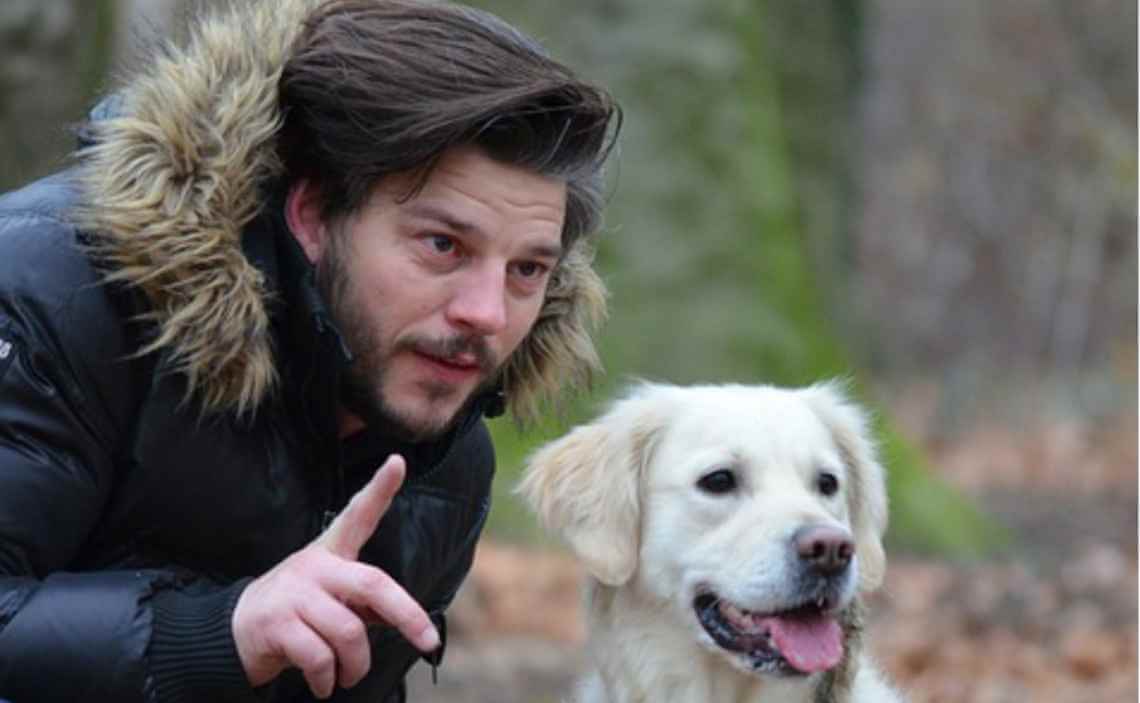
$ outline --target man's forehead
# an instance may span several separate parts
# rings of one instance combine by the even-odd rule
[[[497,197],[506,203],[522,207],[533,205],[556,205],[559,210],[564,210],[567,196],[567,185],[565,180],[543,174],[529,167],[495,160],[478,147],[461,147],[444,152],[425,182],[423,190],[455,188],[465,191],[475,190],[481,195]]]
[[[495,162],[475,152],[442,161],[420,182],[412,181],[412,174],[400,174],[387,178],[379,184],[370,205],[381,204],[397,206],[401,214],[436,221],[456,231],[472,230],[504,221],[522,224],[541,233],[547,231],[559,239],[566,215],[567,185],[560,180],[547,177],[522,167]]]

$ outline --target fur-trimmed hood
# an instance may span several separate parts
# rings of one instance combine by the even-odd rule
[[[82,207],[74,214],[80,226],[91,234],[91,248],[107,268],[107,279],[141,289],[153,306],[146,317],[156,325],[156,335],[143,353],[164,352],[177,371],[186,375],[189,391],[206,411],[253,412],[279,382],[269,315],[270,283],[242,251],[242,229],[261,212],[266,185],[282,176],[275,142],[281,122],[276,89],[283,66],[307,16],[322,0],[251,0],[195,20],[185,43],[160,46],[154,59],[119,92],[114,114],[93,122],[86,131],[92,143],[81,152]],[[555,273],[536,326],[504,367],[502,382],[511,413],[521,422],[535,419],[542,403],[564,387],[582,384],[601,367],[590,335],[605,311],[605,288],[592,267],[591,247],[583,238],[567,254]]]

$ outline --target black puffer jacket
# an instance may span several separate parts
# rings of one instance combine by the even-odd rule
[[[251,0],[202,25],[183,49],[169,49],[119,94],[107,114],[86,129],[89,144],[72,170],[0,198],[0,700],[28,701],[224,701],[253,697],[237,659],[230,629],[231,611],[244,585],[319,534],[323,521],[367,480],[391,451],[408,459],[408,479],[360,558],[394,575],[434,616],[442,613],[471,565],[475,543],[488,510],[493,455],[479,402],[451,435],[427,446],[402,446],[373,429],[340,443],[333,425],[338,373],[348,359],[312,285],[310,269],[280,220],[272,195],[281,177],[274,141],[280,119],[275,92],[282,65],[306,14],[319,0]],[[516,417],[596,360],[588,331],[603,307],[604,291],[583,249],[572,248],[555,271],[539,321],[520,347],[503,387]],[[376,628],[372,673],[338,701],[379,701],[394,693],[418,654],[393,631]],[[292,671],[258,694],[267,701],[309,700],[302,678]]]
[[[361,556],[395,577],[434,615],[441,615],[468,569],[488,507],[494,458],[486,430],[474,411],[451,435],[431,445],[407,446],[371,432],[336,442],[334,395],[341,346],[314,296],[305,296],[303,286],[270,286],[284,304],[272,328],[283,357],[281,390],[247,417],[204,413],[186,398],[186,376],[165,371],[162,352],[133,359],[147,325],[130,323],[139,301],[128,289],[101,284],[61,213],[67,212],[75,189],[68,173],[0,198],[0,428],[0,694],[16,701],[166,700],[193,693],[193,700],[227,700],[249,692],[228,629],[234,602],[247,582],[317,536],[327,513],[338,511],[392,451],[406,455],[409,478]],[[414,661],[417,653],[393,631],[375,631],[372,674],[342,700],[383,700]],[[253,258],[282,281],[305,281],[303,265],[266,215],[247,229]],[[283,680],[273,700],[305,698],[303,681]]]

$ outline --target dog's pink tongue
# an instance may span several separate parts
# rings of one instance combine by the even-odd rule
[[[820,617],[796,618],[774,617],[768,619],[768,623],[775,645],[783,656],[795,669],[807,673],[823,671],[833,668],[840,662],[843,654],[842,633],[839,624],[832,618]]]

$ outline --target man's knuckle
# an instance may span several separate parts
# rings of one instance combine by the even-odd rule
[[[337,663],[335,657],[328,649],[318,649],[310,650],[305,661],[302,665],[305,671],[314,674],[326,674],[332,671]]]
[[[390,579],[382,572],[375,569],[367,569],[361,571],[357,578],[357,586],[362,592],[371,594],[380,592],[389,587]]]
[[[248,626],[253,629],[268,632],[273,632],[281,628],[286,623],[287,618],[282,608],[277,604],[264,603],[249,614]]]
[[[264,629],[268,638],[283,645],[294,638],[295,623],[288,618],[283,616],[278,616],[268,621]]]
[[[334,637],[338,642],[344,645],[353,646],[362,644],[366,639],[366,630],[363,624],[360,620],[353,618],[340,623],[337,627]]]

